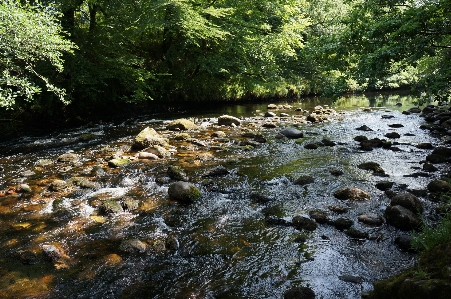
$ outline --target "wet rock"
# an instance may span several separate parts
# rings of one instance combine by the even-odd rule
[[[273,112],[268,111],[269,112],[267,112],[263,115],[266,117],[277,117],[277,114]]]
[[[311,149],[313,150],[318,148],[321,146],[317,143],[309,143],[305,145],[304,148],[307,149]]]
[[[328,223],[330,222],[330,218],[328,213],[326,211],[320,210],[311,210],[313,211],[309,211],[309,214],[310,218],[314,219],[317,223],[323,224]]]
[[[267,109],[271,110],[275,110],[278,109],[278,105],[274,104],[268,104]]]
[[[72,219],[76,216],[75,213],[68,209],[64,208],[58,208],[52,213],[52,217],[51,219],[56,222],[59,223],[70,221]]]
[[[101,212],[106,215],[111,214],[115,214],[120,213],[124,211],[122,206],[119,201],[113,200],[105,200],[102,204],[100,208]]]
[[[393,139],[396,139],[401,137],[399,133],[395,132],[392,132],[385,134],[385,137]]]
[[[165,148],[161,146],[153,146],[143,150],[142,152],[151,153],[159,157],[160,158],[167,158],[171,156],[171,153]]]
[[[408,111],[412,113],[420,113],[423,111],[418,107],[413,107],[408,110]]]
[[[346,235],[352,238],[359,239],[365,239],[369,238],[369,234],[366,232],[359,230],[355,228],[351,227],[345,231]]]
[[[366,162],[358,165],[358,168],[361,169],[366,170],[373,171],[373,174],[381,176],[385,176],[385,172],[379,164],[375,162]]]
[[[451,191],[451,184],[443,180],[433,180],[435,181],[431,181],[427,186],[427,188],[430,192],[437,193],[445,193]]]
[[[449,147],[438,147],[433,150],[433,151],[426,159],[432,163],[443,163],[447,161],[448,160],[446,159],[451,157],[451,148]]]
[[[108,161],[108,166],[113,168],[117,168],[122,167],[127,165],[131,162],[130,159],[126,158],[116,158]]]
[[[204,174],[204,177],[213,177],[222,176],[226,175],[230,173],[225,167],[220,165],[220,166],[215,167],[207,172],[208,173]]]
[[[57,244],[44,244],[43,246],[42,244],[42,249],[43,255],[45,259],[55,263],[55,267],[60,268],[68,268],[68,263],[70,260],[70,258],[65,252],[61,245]]]
[[[173,130],[171,131],[180,130],[188,130],[197,128],[197,125],[192,122],[191,120],[185,119],[177,119],[168,124],[166,127],[167,130]]]
[[[432,149],[435,147],[430,143],[420,143],[416,145],[416,148],[423,149]]]
[[[125,210],[131,211],[135,210],[139,208],[139,200],[136,200],[132,198],[128,197],[124,199],[122,205]]]
[[[230,126],[235,125],[233,126],[238,126],[242,123],[241,122],[238,118],[231,116],[227,115],[223,115],[218,118],[218,125],[220,126],[224,125],[225,126]]]
[[[191,135],[187,133],[181,133],[177,134],[174,138],[175,140],[180,141],[187,141],[191,139]]]
[[[336,176],[340,176],[344,174],[345,173],[341,170],[337,169],[330,169],[329,172],[331,175]]]
[[[376,184],[376,188],[382,191],[385,191],[392,188],[394,184],[394,182],[386,181],[382,181],[377,183]]]
[[[394,243],[401,249],[405,251],[414,252],[416,251],[412,248],[412,244],[413,238],[411,235],[401,235],[396,237]]]
[[[327,116],[323,115],[319,115],[315,113],[312,113],[307,116],[306,120],[313,123],[318,123],[327,120]]]
[[[362,125],[361,127],[356,128],[356,130],[363,131],[374,131],[366,125]]]
[[[374,148],[379,148],[383,146],[384,146],[384,141],[378,138],[375,138],[360,142],[360,145],[361,149],[366,150],[371,150]]]
[[[344,275],[337,277],[341,280],[347,282],[359,284],[363,282],[363,278],[358,276],[348,275]]]
[[[262,127],[267,128],[276,128],[277,126],[277,124],[272,122],[267,122],[263,124]]]
[[[222,138],[226,137],[226,133],[225,133],[222,131],[216,131],[212,133],[211,136],[211,137],[218,138]]]
[[[275,216],[268,216],[266,217],[265,218],[265,224],[271,226],[290,226],[293,224],[289,222],[282,218],[279,218]]]
[[[439,169],[432,164],[427,162],[423,164],[422,170],[428,172],[434,172],[439,171],[437,170]]]
[[[349,229],[354,223],[354,221],[348,218],[340,217],[333,221],[333,225],[336,229],[341,230]]]
[[[265,204],[272,201],[273,199],[265,195],[258,193],[252,193],[250,196],[250,200],[251,198],[252,202],[260,204]]]
[[[154,160],[158,160],[159,158],[158,156],[152,153],[146,152],[140,152],[138,153],[138,157],[139,159]]]
[[[354,187],[352,188],[343,188],[338,190],[334,192],[334,196],[339,199],[342,200],[361,200],[370,199],[370,194],[360,189]]]
[[[284,299],[313,299],[315,298],[315,294],[314,293],[310,288],[306,287],[297,287],[287,290],[284,294]]]
[[[148,245],[138,239],[129,239],[127,240],[123,240],[119,246],[119,249],[122,251],[129,253],[142,253],[146,251],[148,247]]]
[[[382,115],[381,118],[384,119],[391,119],[395,117],[392,115]]]
[[[282,117],[288,117],[291,116],[287,113],[280,113],[279,116]]]
[[[166,138],[164,138],[152,128],[147,127],[141,131],[135,138],[134,142],[132,146],[132,149],[139,150],[145,149],[145,148],[153,146],[169,146],[168,141]]]
[[[399,128],[404,127],[404,125],[400,124],[389,124],[388,126],[392,128]]]
[[[323,139],[322,139],[321,143],[325,146],[331,147],[336,146],[336,143],[335,142],[325,138]]]
[[[445,163],[447,160],[445,156],[443,156],[435,154],[432,153],[426,157],[426,161],[427,161],[433,164],[438,164]]]
[[[79,156],[76,154],[71,153],[68,153],[60,155],[57,159],[58,162],[69,163],[77,162],[79,160]]]
[[[317,223],[313,220],[303,216],[294,216],[292,220],[292,224],[296,229],[301,230],[314,231],[317,227]]]
[[[167,172],[168,178],[169,176],[172,180],[181,181],[189,181],[189,179],[187,175],[181,167],[172,165],[168,167]]]
[[[165,244],[166,249],[174,251],[178,250],[180,246],[177,237],[175,235],[171,235],[166,239]]]
[[[100,188],[100,184],[89,180],[88,178],[84,177],[71,177],[67,182],[68,185],[71,185],[79,187],[85,189],[96,189]]]
[[[363,214],[358,216],[358,221],[368,225],[375,226],[381,226],[384,222],[382,216],[376,214],[370,213],[368,214]]]
[[[93,166],[90,172],[90,175],[93,176],[99,177],[105,175],[106,172],[105,171],[102,167],[103,166],[97,165],[95,166]]]
[[[414,213],[422,213],[423,211],[423,206],[420,200],[414,195],[410,193],[402,193],[395,195],[391,200],[390,206],[394,206],[398,205],[408,209]]]
[[[329,206],[328,209],[338,214],[342,214],[348,212],[349,210],[349,208],[348,207],[340,206]]]
[[[354,136],[354,140],[358,142],[367,141],[368,141],[368,138],[365,136],[359,135],[355,137]]]
[[[49,186],[49,190],[51,191],[58,192],[63,190],[67,187],[67,183],[63,180],[61,180],[57,179],[57,180],[52,181]]]
[[[410,210],[402,206],[397,205],[393,206],[389,206],[385,211],[385,217],[387,222],[395,227],[405,231],[408,231],[420,228],[422,224],[422,222],[420,218]]]
[[[170,199],[178,200],[185,203],[191,203],[200,198],[202,195],[199,189],[194,185],[190,183],[182,181],[181,181],[173,183],[169,186],[168,190],[168,194]]]
[[[283,130],[279,133],[281,134],[288,138],[295,139],[302,138],[304,137],[304,133],[301,131],[294,128],[287,128]]]
[[[32,191],[32,190],[28,184],[20,184],[15,187],[15,191],[18,193],[31,193]]]
[[[295,180],[294,184],[297,185],[306,185],[310,184],[314,182],[314,178],[311,176],[300,176],[299,178]]]
[[[40,259],[38,255],[34,252],[30,250],[22,250],[15,253],[15,256],[19,259],[22,264],[27,265],[34,265],[39,263],[40,261]]]

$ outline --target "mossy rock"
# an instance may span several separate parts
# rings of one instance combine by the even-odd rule
[[[201,191],[194,185],[190,183],[182,181],[181,181],[173,183],[169,186],[168,190],[168,194],[170,198],[171,199],[178,200],[182,202],[189,203],[191,203],[195,201],[201,197],[202,195]]]
[[[113,168],[123,167],[124,166],[130,163],[130,159],[124,158],[116,158],[109,161],[108,160],[108,165]]]
[[[119,201],[111,200],[107,200],[106,201],[105,200],[100,208],[101,210],[104,214],[114,214],[123,212],[123,208]]]
[[[334,194],[335,197],[341,200],[363,200],[370,199],[370,194],[360,189],[353,187],[355,188],[344,188],[337,190]]]

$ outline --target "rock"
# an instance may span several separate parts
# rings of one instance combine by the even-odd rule
[[[404,125],[400,124],[389,124],[388,126],[392,128],[399,128],[404,127]]]
[[[396,139],[401,137],[399,133],[395,132],[392,132],[385,134],[385,137],[393,139]]]
[[[349,209],[348,207],[340,206],[329,206],[328,209],[338,214],[342,214],[347,212]]]
[[[138,157],[139,159],[154,160],[158,160],[159,158],[158,156],[152,153],[143,151],[144,152],[140,152],[138,153]]]
[[[361,125],[363,126],[356,128],[356,130],[363,131],[373,131],[372,129],[365,125]]]
[[[376,188],[382,191],[385,191],[392,188],[394,184],[394,182],[386,181],[381,181],[376,184]]]
[[[100,184],[89,180],[88,178],[84,177],[71,177],[67,182],[68,185],[78,186],[78,187],[86,189],[96,189],[100,188]]]
[[[294,216],[292,220],[292,224],[296,229],[301,230],[314,231],[317,227],[317,223],[313,220],[303,216]]]
[[[226,137],[226,133],[225,133],[222,131],[216,131],[212,133],[211,136],[211,137],[218,138],[222,138]]]
[[[341,170],[337,169],[329,169],[329,173],[334,176],[340,176],[344,174],[345,173]]]
[[[352,220],[348,218],[340,217],[333,221],[333,226],[339,230],[344,230],[349,228],[354,224],[353,220]]]
[[[284,219],[276,217],[277,216],[267,216],[266,218],[265,216],[265,221],[266,225],[284,226],[291,226],[292,224]]]
[[[361,169],[366,170],[373,171],[373,174],[378,175],[385,175],[385,172],[378,163],[374,162],[365,162],[367,163],[362,163],[358,165],[358,168]]]
[[[178,200],[185,203],[191,203],[200,198],[202,195],[199,189],[194,185],[190,183],[182,181],[181,181],[173,183],[169,186],[168,190],[168,194],[170,199]]]
[[[413,107],[408,110],[410,113],[420,113],[423,111],[418,107]]]
[[[313,299],[315,298],[315,294],[314,293],[310,288],[306,287],[297,287],[287,290],[284,294],[284,299]]]
[[[167,174],[172,180],[181,181],[189,181],[189,179],[188,177],[182,168],[178,166],[176,166],[170,165],[167,170]]]
[[[365,239],[369,238],[369,234],[366,232],[361,231],[355,228],[351,227],[345,231],[346,235],[347,235],[352,238],[359,239]]]
[[[310,143],[308,144],[307,144],[303,147],[306,149],[311,149],[313,150],[319,148],[320,145],[317,143]]]
[[[312,113],[307,116],[306,120],[313,123],[318,123],[323,121],[327,119],[327,116],[323,115],[319,115],[315,113]]]
[[[328,223],[331,221],[327,212],[322,210],[311,210],[313,211],[309,211],[309,214],[310,218],[314,219],[316,222],[321,224]]]
[[[191,139],[191,135],[187,133],[181,133],[177,134],[174,138],[175,140],[180,141],[187,141]]]
[[[321,143],[325,146],[331,147],[336,146],[336,143],[335,142],[325,138],[323,139],[322,139]]]
[[[445,157],[451,157],[451,147],[438,147],[433,150],[432,154],[434,154]]]
[[[111,214],[115,214],[123,212],[123,208],[119,201],[113,200],[105,200],[102,204],[100,208],[101,212],[106,215]]]
[[[438,168],[436,167],[432,164],[428,162],[427,162],[423,164],[422,170],[428,172],[434,172],[438,171]]]
[[[354,187],[352,188],[343,188],[338,190],[334,192],[334,196],[339,199],[342,200],[361,200],[370,199],[370,194],[360,189]]]
[[[361,148],[367,150],[371,150],[374,148],[382,147],[384,144],[383,140],[382,140],[378,138],[375,138],[364,141],[361,141],[360,144]]]
[[[67,187],[67,183],[63,180],[61,180],[57,179],[57,180],[52,181],[49,186],[49,190],[51,191],[58,192],[63,190]]]
[[[287,117],[291,116],[287,113],[280,113],[280,115],[278,116],[283,117]]]
[[[178,250],[180,246],[177,237],[173,235],[171,235],[166,239],[165,244],[166,249],[174,251]]]
[[[59,262],[61,261],[69,258],[62,248],[62,247],[58,245],[48,244],[43,244],[42,247],[44,258],[53,262]]]
[[[266,112],[264,116],[267,117],[277,117],[276,113],[272,112],[268,112],[270,111]]]
[[[370,213],[371,214],[363,214],[358,216],[358,221],[368,225],[377,226],[379,226],[383,224],[384,222],[383,218],[379,215],[374,214]]]
[[[303,138],[304,136],[303,132],[298,130],[294,128],[287,128],[283,130],[279,133],[281,134],[288,138],[294,139]]]
[[[220,165],[220,166],[215,167],[207,172],[208,173],[204,174],[204,177],[213,177],[222,176],[226,175],[230,173],[225,167]]]
[[[128,240],[123,240],[119,246],[119,249],[122,251],[129,253],[142,253],[146,251],[148,247],[148,245],[138,239],[130,239]]]
[[[93,166],[90,172],[90,175],[93,176],[99,177],[105,175],[105,170],[101,167],[103,166],[97,165],[95,166]]]
[[[427,189],[431,192],[436,193],[445,193],[451,191],[451,186],[448,182],[441,180],[435,180],[433,181],[432,181],[427,185]]]
[[[128,197],[126,198],[125,198],[122,204],[123,208],[126,210],[131,211],[135,210],[139,208],[139,200],[136,200],[132,198]]]
[[[417,148],[422,149],[434,149],[434,146],[430,143],[420,143],[416,145]]]
[[[166,138],[164,138],[152,128],[147,127],[141,131],[135,138],[132,148],[136,150],[140,150],[153,146],[169,146],[168,141]]]
[[[130,159],[126,158],[116,158],[108,161],[108,166],[112,167],[113,168],[123,167],[123,166],[127,165],[131,162]]]
[[[160,158],[167,158],[171,156],[171,153],[163,147],[161,146],[153,146],[143,150],[142,152],[151,153],[155,155]]]
[[[396,237],[394,243],[401,249],[405,251],[414,252],[416,251],[412,248],[412,244],[413,238],[411,235],[399,235],[401,236]]]
[[[57,159],[58,162],[70,163],[77,162],[79,160],[79,156],[76,154],[71,153],[68,153],[60,155]]]
[[[384,119],[391,119],[395,117],[392,115],[382,115],[381,118]]]
[[[394,206],[389,206],[385,211],[385,216],[387,223],[388,223],[402,230],[407,231],[421,228],[422,223],[421,219],[411,211],[404,207],[397,205]]]
[[[218,125],[222,126],[222,125],[227,126],[231,126],[233,125],[238,126],[242,123],[241,122],[238,118],[231,116],[227,115],[223,115],[218,118]]]
[[[368,138],[365,136],[359,135],[355,137],[354,136],[354,140],[358,142],[367,141],[368,141]]]
[[[414,213],[422,213],[423,211],[423,206],[420,200],[414,195],[410,193],[402,193],[395,195],[391,200],[390,206],[394,206],[398,205],[408,209]]]
[[[267,109],[272,110],[278,109],[278,105],[274,104],[268,104]]]
[[[177,119],[168,124],[166,127],[167,130],[173,130],[171,131],[180,130],[188,130],[197,128],[197,125],[192,122],[191,120],[185,119]]]
[[[20,184],[16,186],[15,191],[18,193],[31,193],[32,191],[32,190],[28,184]]]
[[[427,161],[433,164],[438,164],[445,163],[447,160],[445,156],[434,154],[432,153],[426,157],[426,161]]]
[[[263,124],[262,127],[267,128],[276,128],[277,126],[277,124],[275,123],[269,122],[267,122]]]
[[[272,201],[273,199],[265,195],[258,193],[252,193],[250,196],[250,198],[253,202],[261,204],[264,204]]]
[[[363,282],[363,278],[358,276],[348,275],[344,275],[337,277],[341,280],[347,282],[359,284]]]
[[[300,186],[310,184],[314,182],[314,178],[310,176],[301,176],[293,183],[296,185],[302,185]]]
[[[20,261],[22,264],[27,265],[34,265],[38,263],[39,263],[40,260],[38,255],[34,252],[30,250],[21,250],[17,252],[16,251],[15,255]]]

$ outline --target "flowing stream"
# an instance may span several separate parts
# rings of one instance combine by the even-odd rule
[[[100,123],[37,137],[27,136],[0,144],[0,298],[15,298],[282,298],[285,291],[296,286],[309,286],[319,298],[360,298],[362,293],[371,290],[373,283],[413,265],[415,256],[398,248],[394,243],[395,238],[406,233],[387,225],[367,226],[356,219],[365,212],[381,215],[391,200],[374,185],[383,180],[394,182],[394,190],[422,190],[432,178],[421,176],[409,176],[421,170],[421,162],[430,151],[414,147],[420,143],[439,143],[419,126],[425,121],[417,114],[401,114],[413,106],[412,97],[393,95],[374,97],[350,97],[331,104],[338,114],[321,123],[305,123],[295,116],[302,116],[295,108],[310,110],[317,105],[328,104],[319,100],[280,103],[294,107],[273,111],[288,113],[287,117],[276,118],[276,128],[263,128],[267,104],[232,105],[211,110],[189,111],[171,115],[153,115],[116,123]],[[355,228],[368,234],[364,239],[352,238],[329,224],[319,224],[315,231],[300,231],[291,226],[267,221],[275,218],[282,224],[317,209],[327,212],[332,220],[341,217],[353,219]],[[151,127],[169,139],[171,156],[154,161],[136,159],[130,148],[136,135],[146,127]],[[170,165],[181,167],[202,193],[201,199],[190,205],[168,200],[167,170]],[[401,137],[393,140],[398,150],[379,148],[370,151],[361,150],[354,136],[388,139],[383,135],[397,131]],[[184,117],[193,119],[200,128],[186,132],[191,139],[175,138],[180,133],[165,130],[170,120]],[[371,199],[359,202],[337,200],[333,194],[342,187],[357,187],[371,194]],[[101,213],[103,201],[129,198],[138,206],[113,213]],[[235,127],[217,127],[217,117],[228,114],[242,119],[243,125]],[[287,127],[295,127],[304,132],[304,139],[277,138],[278,132]],[[378,162],[388,176],[382,177],[357,167],[361,162]],[[76,184],[59,190],[48,189],[54,180],[74,182],[74,178],[85,178],[91,185]],[[108,166],[107,159],[113,155],[131,156],[131,164],[116,168]],[[124,240],[138,240],[146,247],[140,252],[129,252],[122,247]],[[220,177],[204,177],[205,173],[221,164],[230,172]],[[245,143],[250,132],[261,134],[267,142],[253,146]],[[63,153],[76,153],[80,159],[70,163],[56,162]],[[319,142],[326,138],[337,145],[306,149],[305,144]],[[300,176],[312,176],[315,182],[302,186],[292,183]],[[46,257],[44,248],[58,250],[58,257]],[[421,198],[426,208],[425,217],[435,206]],[[343,215],[330,210],[331,205],[345,208]],[[211,133],[223,130],[225,138],[212,138]],[[373,131],[356,131],[363,125],[370,127]],[[25,192],[17,187],[24,184],[31,189]],[[255,194],[259,194],[268,201],[255,200]],[[339,176],[332,175],[330,171],[341,172]],[[398,129],[389,124],[403,124]]]

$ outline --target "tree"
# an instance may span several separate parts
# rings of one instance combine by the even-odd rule
[[[49,65],[55,70],[59,72],[63,71],[63,53],[73,53],[75,45],[61,36],[62,30],[56,19],[55,12],[48,8],[26,5],[21,5],[18,1],[10,0],[4,0],[0,4],[0,107],[11,109],[16,108],[22,101],[33,101],[43,88],[57,96],[59,100],[65,102],[65,90],[54,85],[49,77],[38,71]]]

